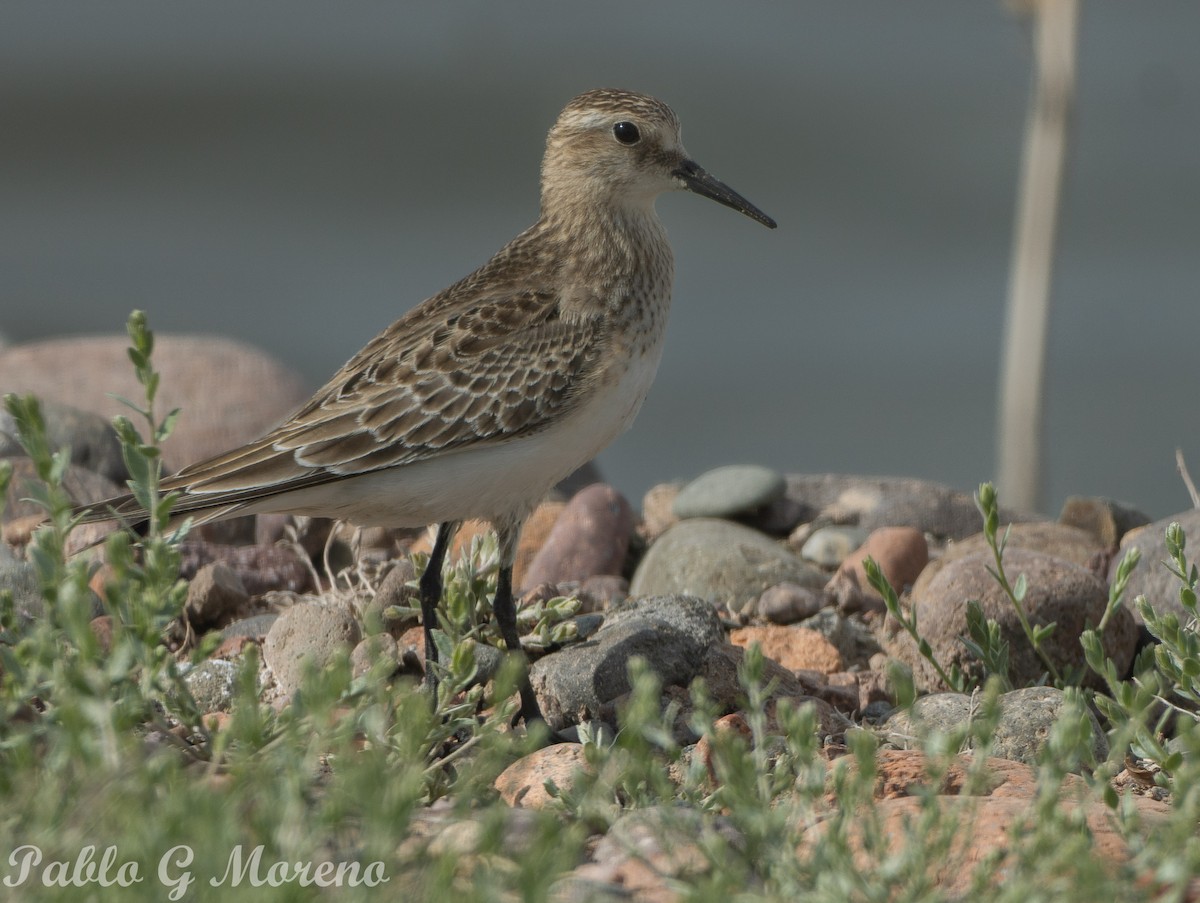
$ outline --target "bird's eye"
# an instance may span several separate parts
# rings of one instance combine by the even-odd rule
[[[616,123],[613,127],[613,133],[616,139],[621,143],[628,146],[636,144],[640,139],[640,132],[638,128],[634,123],[627,121],[623,121]]]

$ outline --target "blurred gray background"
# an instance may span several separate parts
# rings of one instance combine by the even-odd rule
[[[65,333],[120,332],[129,309],[143,307],[158,331],[229,334],[264,347],[318,384],[392,319],[482,262],[537,216],[538,167],[546,131],[567,99],[592,86],[628,87],[659,95],[680,113],[690,154],[778,220],[775,233],[699,197],[672,194],[657,204],[675,245],[677,278],[670,337],[656,386],[633,430],[600,457],[603,473],[635,502],[649,485],[731,462],[760,462],[790,471],[915,475],[969,489],[994,475],[994,409],[1014,202],[1030,76],[1030,30],[996,1],[726,4],[714,1],[578,4],[257,2],[51,4],[7,1],[0,9],[0,332],[12,343]],[[1172,455],[1180,445],[1200,478],[1200,252],[1200,3],[1084,0],[1078,97],[1055,283],[1048,369],[1046,506],[1054,514],[1067,494],[1115,495],[1159,517],[1189,507]]]

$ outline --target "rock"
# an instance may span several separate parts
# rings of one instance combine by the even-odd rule
[[[232,546],[185,540],[181,545],[181,578],[191,581],[204,565],[219,561],[226,565],[241,581],[246,592],[251,596],[259,596],[271,591],[303,592],[311,586],[312,571],[292,548],[284,546]]]
[[[373,597],[366,603],[363,613],[363,621],[368,631],[385,630],[397,637],[417,621],[416,617],[391,618],[386,614],[389,608],[395,606],[420,608],[419,589],[409,584],[417,578],[416,569],[408,557],[396,560],[380,582]]]
[[[451,564],[456,562],[469,552],[472,541],[477,537],[481,537],[492,530],[492,526],[485,520],[472,519],[464,522],[455,535],[446,557],[446,563]],[[427,554],[432,552],[436,534],[433,529],[427,529],[410,545],[410,552],[421,552]]]
[[[264,641],[271,628],[280,616],[272,611],[237,620],[230,623],[222,630],[222,637],[226,639],[243,637],[259,642]]]
[[[523,526],[519,539],[513,570],[513,586],[524,587],[532,585],[526,582],[526,574],[531,563],[545,544],[559,516],[567,505],[564,501],[543,501],[534,511]]]
[[[620,890],[622,899],[638,900],[642,903],[673,903],[684,898],[679,888],[691,886],[702,876],[712,871],[713,861],[703,850],[725,846],[742,847],[744,843],[729,819],[723,816],[712,816],[684,806],[659,806],[633,810],[619,817],[597,845],[591,862],[579,866],[556,886],[556,894],[575,893],[580,900],[603,900],[606,887]]]
[[[747,704],[746,694],[739,677],[739,671],[745,658],[745,649],[730,643],[721,643],[710,648],[704,656],[699,675],[704,681],[707,692],[722,714],[728,714],[745,708]],[[807,674],[802,677],[767,656],[764,660],[763,682],[774,684],[775,690],[771,698],[793,698],[811,695],[819,689],[820,683]]]
[[[677,596],[641,599],[630,608],[609,615],[600,630],[587,641],[546,656],[532,664],[530,680],[548,724],[555,730],[599,716],[602,705],[630,691],[627,668],[630,657],[641,656],[665,685],[685,686],[696,676],[707,649],[723,642],[724,632],[712,606],[695,597]]]
[[[625,578],[614,575],[597,575],[587,579],[579,588],[579,594],[582,604],[581,613],[587,613],[607,611],[625,602],[629,595],[629,583]]]
[[[899,593],[914,582],[929,562],[928,547],[923,532],[911,527],[885,527],[874,530],[863,544],[846,558],[826,587],[826,591],[836,600],[841,610],[851,612],[868,607],[883,608],[883,599],[868,582],[863,561],[870,556],[877,562],[883,575]]]
[[[637,569],[630,586],[630,595],[684,594],[698,596],[737,612],[761,595],[768,587],[787,582],[818,590],[826,580],[822,573],[761,533],[744,526],[720,520],[698,518],[681,522],[662,535],[650,548]]]
[[[730,643],[747,649],[752,643],[758,643],[764,655],[791,670],[812,670],[828,674],[842,669],[843,663],[841,655],[829,640],[814,631],[801,628],[770,625],[762,627],[746,627],[733,630],[730,634]]]
[[[0,593],[10,592],[18,622],[16,626],[19,631],[32,622],[44,619],[46,615],[45,601],[43,597],[40,579],[36,568],[31,562],[18,561],[12,564],[0,565]],[[104,614],[103,605],[98,595],[88,588],[86,601],[87,609],[87,617],[89,621]]]
[[[874,818],[850,819],[844,822],[854,862],[866,870],[877,866],[881,858],[925,863],[924,880],[939,899],[978,899],[976,864],[988,863],[986,874],[998,883],[1011,873],[1014,837],[1020,836],[1028,824],[1037,820],[1044,801],[1037,799],[1037,773],[1029,766],[996,758],[987,758],[987,776],[981,784],[967,780],[973,759],[963,755],[952,761],[949,772],[936,789],[930,787],[930,772],[941,774],[920,752],[880,750],[876,755]],[[1132,853],[1109,809],[1102,801],[1081,801],[1082,779],[1069,776],[1061,791],[1058,806],[1072,813],[1083,805],[1088,834],[1086,853],[1115,867],[1130,860]],[[1143,837],[1167,823],[1170,813],[1168,804],[1129,794],[1122,803],[1137,811],[1134,819]],[[928,844],[928,836],[911,828],[918,824],[954,825],[953,833],[947,835],[948,848],[931,857],[927,849],[907,851],[906,846],[915,843]],[[818,821],[804,831],[798,855],[804,860],[832,822]],[[868,847],[867,830],[876,842]],[[845,763],[854,771],[852,756]],[[923,880],[917,873],[910,880]],[[880,838],[887,848],[878,848]]]
[[[1051,687],[1028,687],[1002,694],[1000,698],[1000,717],[992,736],[993,743],[989,754],[999,758],[1035,765],[1055,723],[1063,717],[1066,700],[1062,691]],[[934,694],[917,699],[909,710],[896,712],[884,725],[887,742],[900,749],[916,749],[927,732],[948,732],[965,724],[972,718],[977,702],[967,695],[947,692]],[[1106,735],[1092,712],[1085,708],[1091,727],[1092,751],[1098,763],[1107,757],[1109,749]],[[976,749],[974,742],[968,739],[966,749]]]
[[[851,553],[865,542],[869,534],[866,530],[858,527],[833,525],[821,527],[812,532],[801,545],[800,552],[801,557],[823,568],[837,568]]]
[[[682,483],[665,483],[653,486],[643,497],[642,510],[642,534],[648,542],[652,542],[678,522],[673,510],[674,501],[682,487]]]
[[[992,563],[991,553],[977,553],[951,562],[931,581],[922,595],[911,598],[922,634],[945,670],[956,664],[967,674],[982,677],[981,665],[964,647],[959,637],[968,636],[966,613],[968,599],[979,599],[985,618],[997,620],[1010,649],[1010,674],[1015,686],[1037,684],[1046,668],[1025,637],[1012,604],[987,569]],[[1079,639],[1083,630],[1098,624],[1107,606],[1107,588],[1092,573],[1065,560],[1020,549],[1009,549],[1005,554],[1005,570],[1013,584],[1024,573],[1029,588],[1023,603],[1031,624],[1037,626],[1053,622],[1058,625],[1043,646],[1060,671],[1081,669],[1084,685],[1101,689],[1103,681],[1086,667]],[[1114,660],[1118,673],[1124,673],[1130,665],[1137,640],[1136,628],[1128,610],[1118,609],[1101,637],[1106,654]],[[933,690],[948,690],[905,632],[898,632],[891,643],[891,653],[912,667],[917,687]]]
[[[22,456],[2,459],[9,461],[13,468],[12,479],[5,497],[2,515],[4,524],[30,517],[35,518],[34,524],[40,524],[45,517],[45,510],[33,500],[41,484],[32,459]],[[87,505],[111,498],[121,492],[117,484],[101,475],[71,464],[65,471],[62,486],[76,504]]]
[[[344,607],[310,602],[300,602],[283,612],[270,629],[263,646],[264,661],[274,674],[278,685],[289,695],[299,688],[306,664],[311,662],[318,669],[328,664],[339,651],[351,651],[361,638],[359,625]]]
[[[749,613],[775,624],[791,624],[813,616],[823,608],[830,600],[823,592],[796,584],[786,582],[767,588],[758,599]]]
[[[261,435],[300,405],[307,395],[302,379],[261,350],[223,338],[163,335],[155,335],[154,363],[162,378],[155,406],[161,412],[182,409],[174,431],[163,445],[164,462],[168,472],[231,448]],[[139,401],[145,395],[127,358],[128,338],[123,335],[59,338],[13,346],[0,351],[0,392],[34,393],[47,402],[71,405],[107,419],[130,412],[114,395]]]
[[[1105,549],[1092,534],[1078,528],[1052,522],[1028,522],[1000,526],[1000,535],[1008,531],[1006,549],[1023,549],[1064,559],[1087,569]],[[914,597],[919,597],[942,568],[951,562],[978,553],[990,553],[985,534],[979,532],[961,540],[948,544],[939,558],[929,562],[913,585],[912,593]]]
[[[813,616],[800,622],[798,626],[819,633],[832,643],[847,664],[868,659],[872,653],[879,651],[878,642],[873,631],[859,621],[845,617],[835,609],[825,608]]]
[[[832,474],[805,475],[789,474],[787,478],[787,496],[803,505],[806,521],[820,520],[827,523],[852,524],[868,530],[889,526],[909,526],[940,538],[959,539],[981,529],[981,518],[972,495],[936,483],[908,478],[884,477],[863,477]],[[1035,515],[1014,516],[1011,512],[1001,511],[1004,521],[1039,520]]]
[[[674,516],[679,519],[698,518],[734,518],[744,515],[751,515],[781,499],[786,491],[785,479],[776,471],[756,465],[729,465],[708,471],[685,485],[675,497],[672,508]]]
[[[215,561],[200,568],[189,584],[184,616],[199,632],[219,626],[248,602],[249,597],[240,577],[223,562]]]
[[[594,484],[578,492],[560,513],[545,543],[529,565],[522,588],[542,583],[581,582],[596,575],[620,575],[623,569],[635,520],[633,511],[626,500],[614,489],[604,484]]]
[[[64,447],[70,449],[70,462],[73,466],[98,474],[117,486],[122,486],[129,475],[122,456],[121,446],[111,422],[97,414],[54,402],[42,402],[41,407],[48,442],[51,450],[56,452]],[[0,408],[0,457],[23,457],[26,453],[17,440],[16,423],[6,409]]]
[[[357,678],[366,676],[379,661],[390,660],[392,666],[391,673],[395,672],[400,663],[400,652],[395,639],[390,634],[384,633],[366,637],[355,646],[350,657],[352,677]]]
[[[1107,549],[1115,548],[1126,533],[1135,528],[1150,523],[1150,518],[1132,506],[1112,499],[1075,496],[1070,496],[1065,501],[1059,516],[1059,523],[1081,529],[1095,537],[1101,546]]]
[[[227,712],[231,709],[235,694],[237,667],[234,663],[217,659],[211,659],[201,663],[186,674],[185,681],[199,709],[204,712]]]
[[[1191,617],[1179,600],[1180,581],[1163,566],[1162,562],[1169,560],[1165,540],[1165,531],[1172,522],[1178,522],[1183,529],[1188,541],[1186,551],[1189,562],[1198,561],[1196,549],[1200,547],[1200,509],[1190,509],[1128,532],[1123,539],[1118,552],[1111,561],[1109,573],[1110,582],[1115,577],[1120,561],[1131,547],[1137,547],[1141,553],[1140,563],[1131,575],[1124,598],[1126,607],[1130,609],[1139,624],[1143,620],[1132,604],[1139,595],[1145,595],[1152,607],[1159,613],[1174,612],[1184,624]]]
[[[555,800],[547,791],[545,785],[549,781],[561,790],[570,792],[577,783],[580,774],[591,770],[587,763],[583,745],[576,743],[559,743],[538,750],[519,759],[506,768],[496,779],[493,785],[508,806],[538,809],[544,808]]]

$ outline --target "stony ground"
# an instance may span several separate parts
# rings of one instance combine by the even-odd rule
[[[1044,668],[1025,643],[1007,600],[986,568],[992,563],[972,495],[912,479],[778,473],[751,464],[719,468],[686,483],[657,485],[639,502],[585,473],[540,505],[522,534],[514,581],[527,603],[569,596],[581,601],[571,640],[532,650],[531,682],[559,742],[513,764],[496,783],[513,814],[547,803],[546,778],[564,788],[585,764],[578,730],[614,730],[630,689],[627,664],[635,655],[648,661],[679,708],[675,740],[703,758],[704,740],[689,728],[687,687],[700,676],[723,715],[716,728],[744,732],[744,696],[736,675],[748,645],[760,644],[773,689],[768,712],[783,698],[817,705],[821,745],[829,762],[842,755],[847,728],[867,726],[885,737],[877,793],[890,818],[903,819],[924,773],[915,741],[919,726],[955,725],[970,717],[974,699],[949,692],[868,584],[861,561],[871,555],[899,590],[941,663],[975,667],[964,646],[966,599],[977,599],[1011,644],[1015,691],[1004,696],[991,765],[996,781],[977,802],[981,821],[968,839],[980,856],[1004,837],[1034,790],[1031,767],[1063,703],[1061,691],[1037,686]],[[217,723],[228,716],[237,661],[251,643],[261,648],[263,694],[280,708],[288,705],[305,665],[349,650],[359,673],[386,657],[397,675],[421,676],[421,632],[417,622],[388,614],[414,602],[412,552],[429,549],[425,531],[354,530],[326,522],[265,516],[199,528],[185,541],[183,575],[189,583],[185,634],[221,633],[217,651],[187,677],[194,695]],[[1165,557],[1162,524],[1109,500],[1076,498],[1055,521],[1011,512],[1006,568],[1028,576],[1027,610],[1034,623],[1057,622],[1048,652],[1062,670],[1084,665],[1078,635],[1105,612],[1110,574],[1123,549],[1136,544],[1151,563]],[[0,352],[0,390],[40,391],[47,401],[52,434],[74,451],[67,487],[83,503],[114,494],[125,475],[105,418],[116,412],[96,386],[132,396],[121,338],[57,342]],[[178,464],[228,445],[267,426],[299,400],[295,380],[253,351],[217,340],[165,340],[159,343],[166,406],[179,406],[203,428],[182,428],[170,442],[167,462]],[[652,812],[640,811],[617,823],[575,873],[579,881],[609,883],[670,900],[666,881],[682,868],[679,847],[665,842]],[[0,456],[12,456],[17,473],[4,514],[0,588],[12,589],[20,612],[35,619],[42,605],[36,577],[21,553],[41,513],[22,500],[32,469],[5,440],[0,420]],[[1103,634],[1107,654],[1125,671],[1146,637],[1129,609],[1121,609]],[[1135,573],[1128,597],[1144,593],[1156,607],[1178,606],[1171,576],[1146,566]],[[909,665],[923,697],[911,711],[898,712],[886,668],[893,660]],[[1136,769],[1117,778],[1152,823],[1168,806]],[[1087,814],[1099,846],[1114,858],[1127,855],[1125,843],[1098,810]],[[249,393],[214,411],[209,374],[259,374],[226,383]],[[107,570],[100,562],[93,579],[97,635],[110,630],[102,606]],[[940,790],[946,807],[958,805],[963,783],[950,780]],[[456,556],[487,526],[471,522],[456,540]],[[1200,536],[1200,510],[1171,516]],[[325,564],[356,579],[331,587]],[[1104,730],[1093,724],[1096,755],[1108,753]],[[484,675],[500,654],[480,651]],[[435,831],[436,806],[419,821]],[[947,873],[939,878],[951,889],[961,876]],[[96,537],[81,529],[80,548]]]

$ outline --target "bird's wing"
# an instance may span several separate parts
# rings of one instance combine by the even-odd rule
[[[405,316],[364,348],[291,419],[256,441],[188,467],[162,482],[162,491],[181,491],[174,514],[222,509],[222,516],[258,499],[377,470],[412,463],[469,445],[489,445],[532,434],[573,408],[598,371],[604,348],[598,319],[561,319],[556,296],[534,291],[453,304],[426,303]],[[140,510],[126,497],[109,507],[121,514]]]

